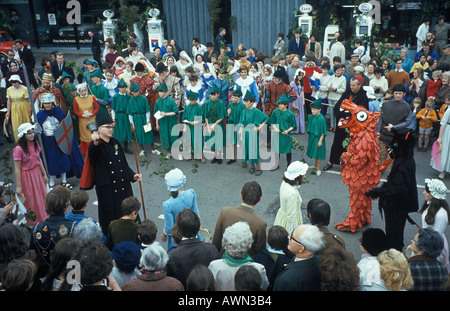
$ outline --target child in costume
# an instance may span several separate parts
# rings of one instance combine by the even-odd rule
[[[161,115],[160,119],[156,118],[156,129],[160,132],[160,136],[162,148],[169,152],[172,147],[173,143],[178,139],[178,125],[177,121],[178,109],[175,100],[168,96],[168,86],[164,83],[157,88],[157,92],[159,93],[159,97],[155,104],[154,112],[155,118],[157,113]]]
[[[102,113],[110,117],[109,112],[110,108],[109,101],[109,96],[108,91],[104,85],[102,83],[102,79],[105,79],[105,77],[99,68],[91,74],[91,78],[93,82],[92,86],[90,86],[90,90],[93,96],[96,98],[99,105],[99,113]]]
[[[106,78],[102,80],[102,84],[104,85],[108,92],[109,99],[108,101],[109,105],[111,105],[113,96],[119,92],[118,86],[119,80],[114,74],[114,71],[111,69],[107,69],[104,74]]]
[[[206,125],[207,137],[205,137],[205,142],[208,148],[210,148],[216,154],[211,162],[212,164],[216,163],[221,164],[222,160],[223,147],[226,142],[225,133],[225,129],[224,120],[226,117],[225,103],[219,98],[220,92],[216,85],[212,85],[209,89],[210,99],[206,101],[203,107],[203,115]]]
[[[292,153],[291,153],[293,146],[291,132],[297,129],[297,124],[294,113],[287,108],[292,99],[285,92],[279,99],[276,103],[279,107],[273,111],[270,117],[270,122],[272,130],[274,133],[272,136],[272,141],[271,145],[274,149],[275,153],[278,155],[277,159],[277,163],[279,163],[280,154],[286,154],[287,167],[289,166],[292,160]]]
[[[437,114],[433,108],[434,104],[434,99],[428,99],[425,103],[425,107],[418,112],[415,117],[418,121],[419,125],[418,151],[422,151],[426,152],[429,144],[431,133],[433,129],[433,123],[437,122],[438,120]]]
[[[268,116],[254,106],[256,96],[249,91],[248,90],[243,99],[246,109],[242,111],[239,123],[241,127],[239,130],[239,134],[242,138],[243,154],[243,168],[247,167],[247,161],[252,165],[248,173],[258,176],[262,174],[259,151],[259,134],[260,130],[269,120],[269,116]],[[256,170],[254,169],[256,164]]]
[[[150,124],[150,107],[148,104],[147,100],[144,96],[139,94],[140,86],[132,81],[131,84],[130,91],[132,95],[130,99],[125,113],[129,115],[129,119],[131,126],[131,130],[135,133],[137,142],[140,146],[141,151],[138,155],[143,156],[145,152],[144,145],[153,145],[154,141],[153,134],[151,130],[146,132],[143,127]]]
[[[321,99],[318,99],[311,104],[311,114],[308,118],[306,132],[309,134],[307,152],[307,156],[311,158],[315,159],[316,176],[321,176],[321,165],[320,167],[321,160],[325,160],[326,152],[326,148],[325,137],[327,134],[327,126],[326,121],[324,117],[321,113],[322,106]]]
[[[111,113],[112,119],[115,124],[114,131],[114,137],[120,142],[124,144],[124,152],[130,154],[134,153],[128,148],[128,144],[132,139],[131,126],[129,116],[127,113],[127,108],[128,108],[131,97],[127,92],[128,86],[122,78],[117,85],[119,92],[112,97],[111,106]]]
[[[231,146],[232,154],[229,156],[232,158],[225,163],[229,165],[236,162],[237,146],[237,134],[235,126],[239,121],[241,113],[245,109],[245,105],[241,102],[241,98],[242,94],[240,87],[237,87],[231,95],[231,101],[228,105],[227,110],[227,125],[226,132],[227,144]]]
[[[189,142],[190,144],[190,157],[185,160],[191,160],[193,155],[195,159],[201,158],[201,163],[205,163],[205,160],[203,156],[203,140],[202,119],[203,111],[202,107],[198,102],[199,98],[199,94],[191,91],[187,95],[187,99],[189,100],[189,104],[185,108],[183,115],[184,130],[184,134]]]

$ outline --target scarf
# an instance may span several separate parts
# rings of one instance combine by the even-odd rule
[[[228,253],[224,252],[222,258],[223,261],[228,265],[232,267],[239,267],[249,263],[251,263],[254,261],[253,260],[247,253],[244,257],[240,258],[235,258],[231,257]]]

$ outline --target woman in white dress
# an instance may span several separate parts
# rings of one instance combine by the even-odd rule
[[[446,199],[447,188],[441,180],[435,179],[425,179],[425,189],[423,193],[425,197],[425,201],[419,212],[422,216],[422,228],[431,227],[441,235],[444,241],[444,248],[441,255],[436,259],[445,265],[448,271],[450,271],[449,252],[448,242],[444,234],[448,224],[450,213],[449,205]]]
[[[301,209],[302,199],[299,192],[300,185],[302,184],[308,168],[307,164],[299,161],[295,161],[290,164],[284,174],[283,180],[280,189],[280,207],[277,213],[274,221],[274,225],[282,226],[289,232],[291,232],[299,225],[303,224],[303,221]]]
[[[445,172],[450,172],[450,109],[447,109],[442,118],[440,122],[440,126],[439,137],[436,142],[440,144],[440,150],[439,155],[440,163],[436,163],[438,160],[433,157],[431,159],[431,166],[435,169],[441,172],[438,177],[442,179],[445,177]]]

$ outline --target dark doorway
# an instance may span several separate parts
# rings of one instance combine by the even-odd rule
[[[232,42],[232,33],[230,28],[231,6],[231,0],[215,0],[216,3],[219,8],[221,8],[221,12],[218,16],[213,26],[213,34],[214,38],[219,32],[219,28],[224,27],[227,31],[225,37],[226,42]]]

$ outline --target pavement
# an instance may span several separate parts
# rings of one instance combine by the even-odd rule
[[[279,190],[286,167],[285,157],[281,157],[279,170],[273,171],[265,171],[259,176],[249,174],[248,170],[241,167],[239,161],[231,165],[221,164],[211,164],[209,160],[204,164],[178,160],[171,158],[164,162],[156,155],[147,152],[147,162],[140,166],[140,171],[143,176],[142,190],[147,218],[153,220],[158,227],[158,242],[164,226],[162,203],[171,197],[164,184],[164,173],[158,173],[163,169],[178,168],[182,170],[187,178],[184,189],[194,189],[198,197],[198,204],[202,226],[208,229],[213,233],[216,221],[221,209],[225,206],[236,206],[241,203],[240,196],[241,187],[245,182],[254,180],[261,184],[263,194],[261,202],[256,205],[255,212],[263,217],[268,222],[268,227],[272,226],[277,211],[279,207]],[[355,233],[336,231],[333,224],[344,221],[349,213],[349,196],[348,187],[343,184],[339,169],[336,164],[332,170],[323,172],[321,176],[312,175],[309,169],[307,173],[307,182],[299,189],[303,202],[302,207],[304,222],[308,222],[305,211],[307,202],[314,198],[320,198],[328,202],[332,209],[329,230],[343,238],[346,243],[346,248],[359,260],[361,253],[359,246],[359,239],[361,235],[361,230]],[[425,178],[437,178],[438,172],[430,167],[430,152],[415,152],[419,205],[424,202],[423,188]],[[63,51],[67,60],[77,60],[77,64],[84,59],[92,56],[89,49]],[[381,218],[378,209],[378,200],[373,202],[372,219],[372,224],[366,227],[375,227],[384,229],[384,222]],[[86,211],[87,215],[97,220],[97,210],[95,190],[89,190],[90,200]],[[417,232],[416,226],[407,223],[405,227],[404,242],[406,247]],[[310,165],[314,165],[314,160],[307,157],[306,150],[293,150],[293,161],[303,159]],[[329,131],[325,139],[327,150],[327,159],[333,140],[333,133]],[[295,138],[306,148],[308,139],[307,134],[294,134]],[[134,155],[126,155],[130,167],[136,171],[137,167]],[[140,185],[136,181],[133,185],[134,195],[141,201]],[[52,49],[33,50],[37,62],[41,54],[49,53]],[[7,148],[12,149],[15,145],[6,143],[4,138],[0,138],[4,145],[0,147],[0,154]],[[417,224],[421,224],[421,215],[412,212],[411,217]],[[68,181],[77,188],[79,184],[79,179],[73,178]],[[450,176],[442,180],[450,190]],[[382,175],[380,183],[386,180],[387,172]],[[446,236],[450,241],[450,231],[447,227]],[[141,209],[140,216],[144,220],[144,215]],[[167,243],[161,243],[165,248]],[[4,179],[0,174],[0,181]],[[154,137],[157,142],[159,137]]]

